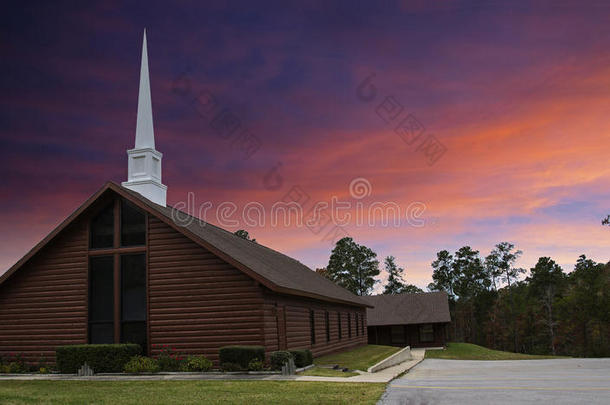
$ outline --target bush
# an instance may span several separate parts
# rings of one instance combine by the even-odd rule
[[[161,371],[168,372],[173,372],[180,371],[182,363],[184,359],[182,356],[174,352],[173,349],[163,346],[160,354],[158,355],[157,360]]]
[[[290,352],[293,356],[295,364],[295,366],[299,368],[307,366],[313,363],[313,356],[310,350],[306,349],[301,349],[297,350],[290,350]]]
[[[180,370],[186,372],[202,372],[209,371],[212,367],[212,362],[203,355],[198,356],[194,355],[190,355],[182,362]]]
[[[155,359],[138,355],[133,357],[125,364],[124,368],[124,372],[129,373],[154,373],[159,371],[159,364]]]
[[[242,371],[243,369],[239,364],[227,362],[228,363],[221,363],[221,370],[225,372],[231,372],[238,371]]]
[[[264,346],[226,346],[220,348],[219,355],[220,363],[234,363],[239,365],[241,369],[247,369],[249,364],[253,360],[257,359],[262,362],[263,362],[265,358]]]
[[[62,373],[75,373],[85,362],[93,369],[95,373],[108,372],[122,372],[126,363],[134,356],[139,355],[141,351],[141,347],[136,344],[86,344],[84,345],[77,345],[59,346],[56,350],[56,362],[58,370]]]
[[[257,359],[250,361],[250,363],[248,365],[248,370],[251,371],[262,371],[264,368],[264,363],[261,361]]]
[[[281,370],[285,363],[287,363],[289,359],[293,358],[293,355],[288,351],[276,351],[270,353],[270,363],[272,370]]]

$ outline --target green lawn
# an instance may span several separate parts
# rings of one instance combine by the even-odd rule
[[[559,356],[548,356],[532,355],[517,353],[493,350],[477,345],[466,343],[448,343],[446,350],[426,350],[425,358],[450,359],[459,360],[515,360],[538,359],[545,359],[562,358]]]
[[[273,404],[329,403],[352,404],[375,404],[385,389],[385,384],[275,381],[100,381],[0,381],[0,403],[5,404],[113,404],[166,404],[170,403],[183,404]]]
[[[370,367],[387,357],[402,349],[398,347],[375,345],[365,345],[349,351],[319,357],[314,359],[314,364],[319,365],[332,365],[337,364],[342,367],[346,367],[352,370],[360,370],[365,371]]]
[[[344,372],[340,370],[336,370],[329,368],[315,367],[311,368],[298,374],[301,375],[331,377],[349,377],[358,375],[358,373],[352,372]]]

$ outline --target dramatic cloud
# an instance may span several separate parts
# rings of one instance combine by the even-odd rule
[[[262,203],[267,211],[296,187],[308,196],[307,206],[336,197],[353,205],[349,212],[355,218],[357,201],[349,193],[350,181],[361,176],[372,184],[372,192],[361,203],[394,202],[405,211],[414,202],[426,204],[422,228],[403,221],[400,227],[385,226],[377,216],[373,227],[350,224],[334,233],[329,229],[316,233],[305,227],[229,226],[233,230],[245,227],[259,242],[291,255],[313,268],[326,266],[334,238],[346,233],[377,251],[380,257],[392,254],[407,271],[408,281],[425,288],[431,276],[430,265],[437,251],[469,245],[485,254],[499,241],[510,240],[525,252],[518,265],[530,268],[541,255],[554,257],[568,271],[581,253],[606,262],[610,232],[599,223],[610,211],[610,171],[607,148],[610,141],[610,65],[608,8],[602,4],[564,3],[552,9],[530,5],[489,5],[476,8],[454,0],[430,6],[427,2],[400,1],[393,3],[362,5],[320,2],[288,9],[279,4],[206,5],[194,2],[180,8],[156,1],[148,6],[106,4],[9,6],[0,33],[0,161],[3,234],[0,238],[0,272],[9,267],[107,180],[122,181],[126,176],[126,149],[133,147],[142,28],[147,27],[157,149],[164,153],[164,178],[170,203],[185,201],[192,192],[196,203],[232,201],[240,208],[252,200]],[[249,159],[233,140],[219,137],[211,125],[212,115],[202,114],[201,94],[213,95],[221,107],[232,112],[262,145]],[[448,149],[433,166],[415,144],[409,145],[393,130],[409,113]],[[357,89],[371,74],[374,91],[368,100]],[[393,102],[399,117],[392,120],[378,108],[384,102]]]

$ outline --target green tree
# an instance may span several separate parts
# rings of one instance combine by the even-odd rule
[[[421,289],[414,285],[408,284],[404,281],[404,269],[399,267],[396,265],[394,256],[389,256],[385,258],[384,265],[385,269],[389,274],[387,282],[384,289],[383,294],[417,293],[423,292]]]
[[[339,285],[347,289],[357,295],[368,295],[373,288],[376,282],[375,277],[379,275],[379,264],[376,253],[369,248],[358,244],[351,237],[344,237],[336,243],[336,245],[331,254],[327,268],[327,277]]]
[[[602,220],[602,225],[610,225],[610,215],[607,216],[607,217]]]
[[[501,278],[502,274],[502,270],[499,264],[500,259],[498,255],[500,253],[494,250],[485,258],[483,266],[490,280],[494,290],[497,291],[498,287],[496,282]]]
[[[498,267],[498,273],[503,281],[507,284],[511,301],[511,314],[513,329],[514,351],[518,352],[518,340],[517,321],[515,311],[515,303],[513,294],[511,293],[512,289],[512,285],[525,270],[520,268],[515,268],[514,265],[523,252],[519,250],[516,250],[514,244],[507,242],[502,242],[497,244],[490,254],[496,256],[495,263]]]
[[[479,251],[474,250],[469,246],[464,246],[455,253],[455,258],[453,261],[453,273],[456,279],[454,286],[454,291],[456,295],[465,300],[475,297],[480,292],[489,288],[491,282],[488,275],[485,271],[479,255]]]
[[[451,300],[455,299],[454,287],[456,283],[456,279],[453,267],[453,257],[447,250],[443,250],[437,253],[437,258],[431,265],[433,269],[433,273],[432,276],[433,282],[428,285],[428,289],[432,291],[445,291]]]
[[[573,272],[569,273],[570,287],[569,295],[567,299],[574,310],[571,314],[571,322],[581,330],[575,330],[573,334],[581,336],[581,349],[579,354],[587,356],[609,354],[607,335],[609,330],[607,322],[609,309],[607,288],[609,284],[609,278],[608,265],[597,263],[582,254],[577,261]]]
[[[233,233],[236,235],[244,239],[249,240],[253,242],[256,242],[256,239],[251,239],[249,234],[246,230],[240,229]]]
[[[545,314],[544,319],[549,338],[549,342],[552,354],[556,355],[556,335],[555,331],[557,324],[555,319],[556,315],[554,311],[555,302],[563,287],[565,279],[565,275],[561,267],[554,261],[548,257],[541,257],[533,268],[530,269],[530,276],[527,280],[529,283],[529,293],[537,299],[542,304]]]

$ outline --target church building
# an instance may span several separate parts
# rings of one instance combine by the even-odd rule
[[[146,38],[144,33],[134,149],[128,150],[128,180],[120,184],[107,182],[0,278],[0,356],[18,352],[28,361],[36,362],[42,357],[54,363],[55,349],[58,345],[97,343],[139,343],[147,355],[158,355],[160,345],[167,345],[184,354],[203,354],[217,363],[219,348],[226,345],[263,345],[266,351],[309,348],[316,356],[368,343],[366,310],[371,304],[314,272],[297,260],[196,218],[185,222],[176,219],[176,210],[166,204],[167,186],[162,183],[162,155],[155,146]],[[181,219],[187,218],[187,213],[180,213]]]

